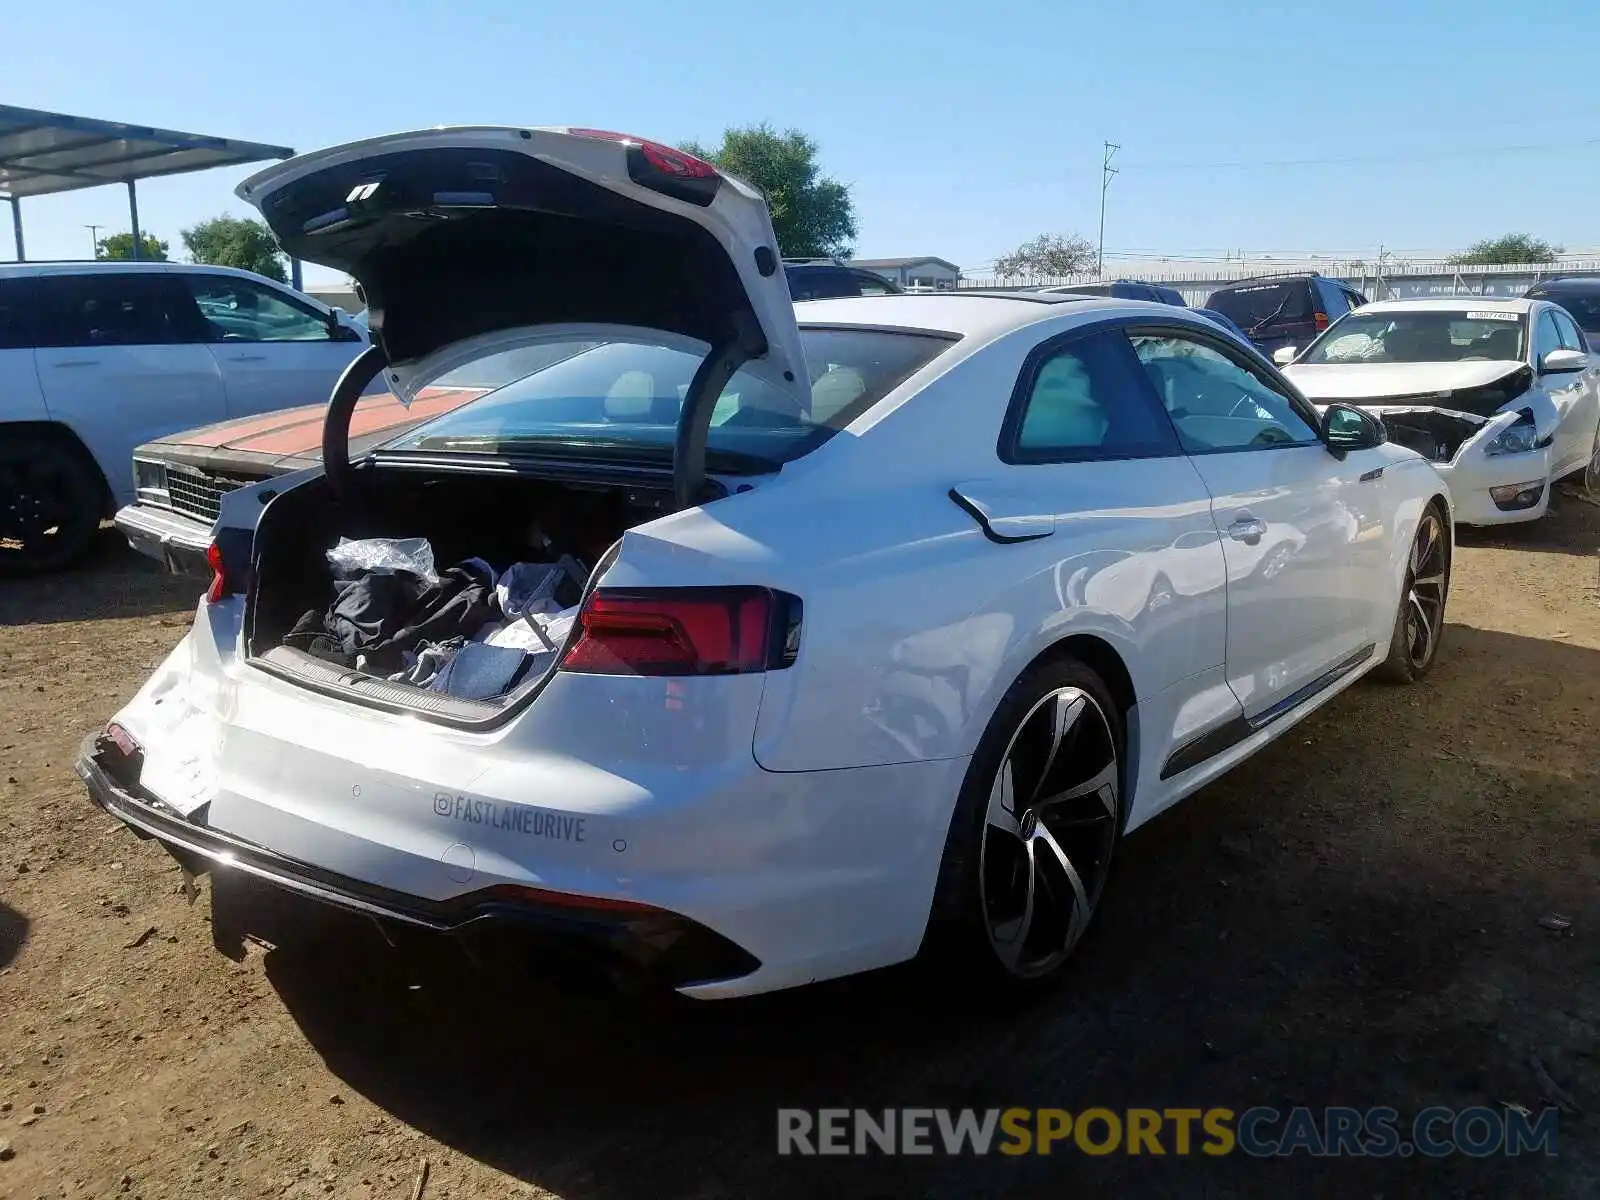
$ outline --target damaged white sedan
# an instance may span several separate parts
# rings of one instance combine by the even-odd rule
[[[1314,403],[1348,402],[1380,415],[1393,441],[1411,448],[1431,461],[1450,487],[1457,523],[1483,525],[1530,521],[1545,515],[1554,482],[1581,470],[1591,488],[1600,482],[1600,364],[1591,357],[1585,337],[1565,309],[1540,300],[1461,298],[1370,303],[1339,320],[1296,357],[1292,349],[1276,356],[1293,362],[1284,371]]]
[[[765,203],[749,186],[669,147],[588,129],[468,128],[395,135],[289,160],[241,185],[289,253],[355,276],[369,300],[373,342],[329,398],[321,466],[229,492],[207,556],[215,575],[189,635],[77,761],[93,799],[196,873],[238,871],[378,921],[460,937],[515,928],[526,952],[579,956],[701,999],[770,991],[933,954],[1001,984],[1056,978],[1095,914],[1121,836],[1268,744],[1372,669],[1410,683],[1436,661],[1448,594],[1453,528],[1448,493],[1428,461],[1387,441],[1377,419],[1346,405],[1318,413],[1267,361],[1199,315],[1166,305],[1058,295],[938,293],[792,303]],[[401,400],[479,357],[539,346],[538,368],[361,456],[348,452],[362,386],[378,371]]]

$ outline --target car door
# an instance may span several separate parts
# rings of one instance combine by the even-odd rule
[[[957,483],[954,490],[993,534],[1025,540],[1051,530],[1037,545],[1049,558],[1057,620],[1081,606],[1109,616],[1139,643],[1145,687],[1143,762],[1154,780],[1177,747],[1241,713],[1226,679],[1226,565],[1205,485],[1181,448],[1160,406],[1143,383],[1140,368],[1119,326],[1101,326],[1058,334],[1032,349],[1022,367],[998,444],[1005,471],[993,479]]]
[[[1130,327],[1129,336],[1146,376],[1171,419],[1181,445],[1206,484],[1227,565],[1228,628],[1226,662],[1228,679],[1248,718],[1256,719],[1297,702],[1304,694],[1378,651],[1371,643],[1368,593],[1383,576],[1381,472],[1356,454],[1341,461],[1330,454],[1316,430],[1315,411],[1284,382],[1222,338],[1185,327]]]
[[[1554,322],[1562,348],[1578,351],[1590,356],[1589,366],[1566,377],[1572,405],[1563,413],[1557,439],[1562,452],[1557,455],[1557,472],[1574,470],[1588,462],[1595,449],[1597,428],[1600,424],[1600,362],[1595,361],[1585,336],[1567,312],[1560,308],[1552,307],[1545,310]],[[1547,387],[1564,377],[1546,376]]]
[[[342,371],[365,346],[357,333],[337,323],[303,299],[265,283],[223,273],[182,272],[179,276],[197,307],[207,341],[223,373],[230,416],[241,416],[325,401]]]
[[[227,417],[223,378],[193,319],[193,301],[170,272],[88,269],[71,273],[42,273],[35,282],[39,305],[35,359],[39,383],[51,418],[71,428],[94,455],[119,505],[133,500],[132,451],[138,444]]]

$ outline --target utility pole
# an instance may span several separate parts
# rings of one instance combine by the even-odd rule
[[[1104,151],[1102,170],[1102,190],[1100,206],[1099,234],[1097,256],[1097,275],[1103,277],[1104,271],[1104,240],[1106,197],[1111,180],[1119,172],[1110,165],[1116,152],[1120,149],[1120,145],[1107,142],[1103,143]]]
[[[90,229],[92,241],[91,248],[91,258],[97,258],[99,241],[98,236],[98,231],[101,226],[94,224],[85,224],[84,227]]]

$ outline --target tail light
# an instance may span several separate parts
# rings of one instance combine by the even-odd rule
[[[704,207],[712,204],[723,177],[716,166],[693,155],[664,144],[612,131],[583,128],[569,128],[565,131],[572,136],[620,144],[625,148],[629,175],[634,182],[675,198]]]
[[[217,532],[206,552],[206,561],[212,572],[212,580],[204,598],[208,603],[215,603],[230,595],[243,593],[247,588],[252,535],[247,530],[225,529]]]
[[[1314,321],[1316,330],[1320,332],[1328,328],[1330,323],[1328,315],[1324,312],[1319,311],[1314,313]]]
[[[578,673],[659,676],[740,674],[778,669],[793,663],[798,647],[801,602],[792,596],[761,587],[595,590],[579,612],[576,633],[560,664],[561,670]]]

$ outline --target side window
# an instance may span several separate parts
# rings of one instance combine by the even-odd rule
[[[1551,314],[1555,322],[1562,348],[1577,350],[1587,353],[1589,348],[1584,337],[1578,329],[1575,323],[1565,311],[1551,310]]]
[[[859,294],[865,296],[875,296],[892,294],[891,289],[885,280],[868,272],[856,271],[851,273],[857,285]]]
[[[1001,456],[1012,463],[1036,463],[1163,456],[1177,452],[1171,429],[1140,384],[1124,338],[1118,332],[1074,339],[1054,351],[1046,351],[1031,361],[1019,383],[1020,408],[1014,399]]]
[[[1204,341],[1176,332],[1135,334],[1131,339],[1138,359],[1171,419],[1183,449],[1190,454],[1312,444],[1319,442],[1317,431],[1297,412],[1288,397],[1252,371]]]
[[[244,280],[226,276],[184,273],[181,277],[193,295],[206,331],[206,340],[214,342],[233,341],[261,342],[330,340],[330,326],[318,312],[266,287]]]
[[[35,329],[39,347],[84,347],[179,344],[197,341],[194,328],[166,280],[161,274],[120,271],[95,271],[72,275],[42,275],[35,281],[39,299],[39,315]]]
[[[1536,363],[1542,362],[1546,354],[1553,350],[1561,348],[1561,339],[1551,310],[1547,308],[1541,311],[1536,326],[1534,349]]]
[[[0,349],[27,349],[33,347],[33,315],[37,306],[32,297],[31,279],[0,279]]]
[[[1350,291],[1345,294],[1350,308],[1353,309],[1363,306],[1367,301],[1359,292]]]
[[[1350,308],[1345,291],[1334,283],[1318,280],[1315,285],[1323,299],[1324,311],[1331,322],[1348,312]]]

